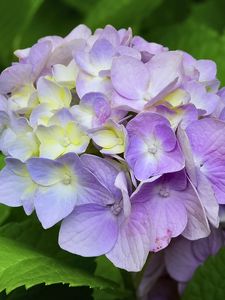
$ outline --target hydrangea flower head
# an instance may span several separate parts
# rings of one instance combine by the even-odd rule
[[[0,150],[6,157],[6,165],[0,173],[0,202],[13,207],[22,206],[28,215],[35,211],[43,227],[48,229],[60,221],[59,244],[64,250],[84,256],[106,255],[117,267],[132,271],[140,271],[147,259],[149,252],[161,252],[172,248],[173,243],[181,241],[191,244],[214,233],[219,225],[219,208],[225,201],[225,140],[224,136],[225,94],[216,76],[216,64],[209,60],[198,60],[182,50],[171,51],[166,47],[133,35],[131,28],[118,30],[109,25],[92,33],[86,25],[79,25],[65,37],[53,36],[44,37],[30,48],[16,50],[18,60],[0,74]]]

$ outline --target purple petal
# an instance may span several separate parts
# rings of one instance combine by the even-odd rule
[[[115,266],[122,268],[128,271],[135,272],[140,271],[146,261],[149,251],[149,225],[146,219],[146,210],[144,206],[145,205],[133,204],[131,214],[128,219],[127,219],[121,223],[119,230],[118,238],[116,243],[112,250],[106,254],[107,258],[112,261]]]
[[[117,30],[112,26],[110,25],[106,25],[106,26],[101,32],[99,36],[100,39],[105,39],[109,41],[114,47],[117,47],[119,45],[120,41],[120,37]]]
[[[112,58],[115,54],[115,52],[114,48],[110,42],[104,39],[99,39],[101,40],[97,40],[93,46],[90,52],[90,59],[91,63],[95,65],[99,71],[102,70],[106,70],[110,69],[112,62]]]
[[[219,203],[224,203],[225,181],[224,179],[225,177],[223,173],[224,169],[223,167],[225,159],[224,160],[225,150],[225,138],[224,133],[225,127],[225,123],[221,121],[213,119],[206,118],[201,120],[193,122],[191,125],[189,125],[186,131],[190,141],[192,150],[194,154],[196,165],[204,176],[206,176],[212,185],[217,199]]]
[[[36,43],[35,45],[31,47],[29,54],[29,55],[26,60],[26,64],[27,63],[32,65],[32,70],[35,78],[37,78],[43,70],[46,65],[50,55],[51,54],[52,46],[50,41],[44,41],[42,42]]]
[[[33,181],[40,185],[47,186],[58,183],[62,180],[62,173],[64,169],[63,164],[57,161],[48,159],[46,158],[32,158],[27,161],[27,167]]]
[[[211,224],[218,228],[219,224],[219,206],[215,197],[215,194],[207,178],[199,171],[197,173],[197,181],[198,183],[197,188],[197,192],[206,212],[207,217]]]
[[[27,182],[25,178],[18,176],[14,173],[7,167],[6,167],[1,170],[0,175],[1,184],[0,187],[0,203],[2,203],[9,206],[15,207],[22,206],[21,197],[22,194],[24,190],[27,186]]]
[[[13,158],[7,158],[6,161],[6,167],[1,171],[0,176],[1,180],[0,193],[0,202],[10,206],[19,206],[23,205],[25,210],[28,215],[32,213],[33,209],[33,203],[34,195],[36,191],[36,186],[32,181],[29,175],[25,164],[18,160]],[[27,200],[28,195],[29,199]]]
[[[196,68],[199,72],[199,80],[200,82],[211,81],[215,79],[216,78],[216,74],[217,70],[216,63],[211,60],[205,60],[201,59],[203,60],[197,60],[195,66]]]
[[[91,30],[85,25],[81,24],[79,25],[72,30],[65,38],[66,41],[70,41],[76,39],[83,39],[87,40],[90,36],[91,34]]]
[[[118,170],[109,162],[105,159],[93,155],[87,154],[85,154],[81,156],[81,160],[85,167],[86,168],[93,173],[96,178],[98,179],[101,184],[105,186],[108,190],[112,192],[113,194],[117,199],[121,197],[121,193],[115,185],[115,181],[118,174]]]
[[[184,87],[185,89],[190,95],[191,96],[190,103],[194,104],[196,108],[201,110],[204,111],[204,115],[208,115],[214,112],[219,101],[219,96],[215,94],[206,91],[206,88],[202,85],[197,82],[193,81],[192,81],[184,83]]]
[[[38,218],[42,224],[45,229],[51,227],[64,218],[70,214],[73,210],[77,201],[77,193],[75,190],[73,185],[67,185],[62,182],[59,182],[51,186],[43,186],[39,187],[35,196],[34,204]]]
[[[112,88],[111,83],[111,81],[107,78],[98,77],[89,75],[83,72],[80,72],[77,78],[76,85],[76,90],[79,97],[82,98],[85,94],[89,93],[98,92],[107,95],[111,92]]]
[[[111,76],[112,84],[116,91],[121,95],[129,99],[137,100],[143,98],[144,95],[148,87],[149,81],[149,76],[148,71],[146,67],[142,62],[137,59],[127,56],[122,56],[117,58],[114,58],[111,71]]]
[[[187,188],[183,193],[183,197],[185,206],[187,211],[188,218],[187,221],[187,225],[185,229],[182,234],[185,238],[192,240],[195,240],[206,237],[210,234],[210,230],[205,210],[201,201],[201,200],[196,192],[193,188],[191,184],[189,184]]]
[[[144,180],[152,176],[156,176],[165,173],[179,171],[184,167],[184,159],[176,140],[175,135],[169,125],[168,121],[163,117],[157,114],[146,112],[138,115],[128,123],[127,127],[128,135],[128,144],[125,155],[127,162],[134,172],[134,174],[138,180]]]
[[[182,78],[183,73],[182,66],[182,54],[177,51],[170,51],[168,52],[163,52],[155,55],[147,64],[150,74],[150,83],[149,92],[151,97],[155,97],[165,89],[171,85],[174,82],[172,90],[179,86]]]
[[[165,257],[166,267],[168,272],[172,278],[180,282],[186,282],[190,280],[196,268],[200,265],[200,261],[194,256],[192,250],[192,246],[193,242],[181,237],[171,242],[173,243],[166,249],[165,253]]]
[[[115,243],[117,239],[118,233],[118,229],[117,218],[111,213],[110,209],[97,205],[90,204],[77,207],[71,215],[64,220],[61,226],[59,236],[59,244],[61,248],[70,252],[76,254],[84,256],[97,256],[102,255],[106,253],[111,250]]]
[[[19,64],[15,64],[10,67],[9,67],[2,72],[0,76],[0,93],[5,94],[12,92],[12,90],[31,83],[32,81],[32,66],[28,64],[23,64],[17,63]]]
[[[114,203],[113,194],[101,183],[99,181],[91,172],[87,170],[81,160],[76,154],[72,153],[68,153],[60,157],[58,161],[64,165],[76,176],[79,186],[79,191],[77,194],[78,199],[77,200],[77,204],[79,205],[92,203],[96,203],[101,205],[105,205],[109,204]]]

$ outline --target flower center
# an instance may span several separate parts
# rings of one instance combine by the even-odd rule
[[[65,174],[63,179],[63,183],[64,185],[68,185],[72,183],[71,182],[72,180],[70,175],[66,174]]]
[[[111,211],[113,214],[117,216],[118,214],[119,216],[119,212],[120,213],[122,209],[121,202],[116,202],[118,203],[114,203],[111,207]]]
[[[157,149],[156,145],[152,144],[154,145],[149,146],[148,148],[148,152],[154,155],[155,154],[157,153]]]
[[[64,137],[62,143],[63,146],[66,147],[70,145],[71,143],[70,139],[68,137]]]
[[[164,198],[168,197],[170,194],[168,190],[169,189],[164,188],[166,187],[161,187],[163,188],[160,188],[159,193],[160,196]]]

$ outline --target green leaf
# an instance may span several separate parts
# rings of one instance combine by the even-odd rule
[[[105,256],[101,256],[96,259],[97,266],[95,271],[95,275],[108,279],[112,280],[113,281],[122,287],[123,287],[123,279],[120,272],[120,269],[116,268]],[[118,299],[118,295],[102,290],[95,289],[93,293],[94,300],[114,300]]]
[[[39,8],[43,2],[43,0],[21,0],[17,1],[11,0],[5,1],[0,1],[0,10],[1,14],[0,23],[0,52],[1,54],[0,59],[1,59],[0,63],[5,65],[9,64],[10,58],[11,60],[12,51],[20,46],[20,42],[21,40],[22,34]]]
[[[95,271],[95,275],[112,281],[120,287],[120,289],[117,293],[113,293],[109,290],[104,290],[94,289],[93,294],[94,300],[113,300],[130,299],[128,300],[134,299],[135,296],[132,293],[131,289],[127,290],[125,290],[124,278],[123,277],[121,272],[125,272],[116,267],[104,256],[101,256],[95,259],[97,266]],[[130,273],[126,272],[126,276],[130,276]]]
[[[5,157],[1,152],[0,155],[0,171],[5,165]]]
[[[224,273],[225,267],[225,248],[223,247],[218,253],[217,255],[209,257],[204,264],[197,269],[192,279],[187,286],[183,295],[182,300],[224,300],[225,296],[225,271]]]
[[[7,224],[0,229],[0,292],[6,289],[7,293],[23,285],[28,288],[41,283],[48,285],[58,283],[67,284],[72,287],[79,286],[88,286],[93,288],[108,289],[113,292],[116,291],[116,285],[111,281],[96,276],[78,267],[82,265],[85,259],[74,255],[68,254],[64,251],[59,249],[56,238],[57,234],[57,228],[47,231],[40,229],[40,225],[33,222],[32,218],[23,223],[15,223]],[[91,266],[88,259],[86,265]],[[81,263],[77,263],[80,259]]]
[[[138,29],[140,25],[142,20],[145,16],[149,15],[161,4],[162,0],[139,0],[137,5],[137,0],[122,0],[118,1],[112,0],[100,0],[93,6],[92,6],[87,15],[85,21],[85,23],[94,29],[98,27],[103,27],[108,24],[110,24],[118,28],[125,27],[132,27],[132,29]]]

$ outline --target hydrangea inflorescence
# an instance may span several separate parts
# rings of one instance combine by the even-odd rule
[[[80,25],[64,38],[53,36],[43,38],[30,48],[15,51],[19,61],[3,71],[0,76],[0,149],[6,157],[6,165],[0,175],[0,202],[10,206],[23,206],[27,216],[35,210],[43,228],[49,228],[62,220],[59,236],[59,245],[67,251],[84,256],[106,255],[116,266],[131,271],[141,271],[150,251],[157,252],[167,247],[172,238],[194,241],[208,236],[213,228],[219,226],[219,204],[225,204],[225,89],[219,89],[219,82],[216,77],[216,64],[209,60],[197,60],[183,51],[172,51],[162,46],[132,35],[131,29],[116,29],[111,26],[96,30],[93,34],[86,26]]]

